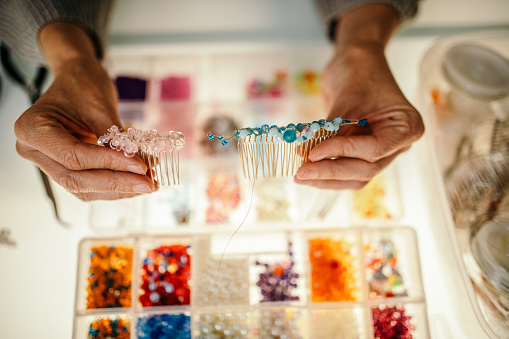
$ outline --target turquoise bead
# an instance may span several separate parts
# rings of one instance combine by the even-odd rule
[[[289,143],[293,143],[296,140],[297,136],[295,130],[289,129],[283,133],[283,137],[285,141]]]

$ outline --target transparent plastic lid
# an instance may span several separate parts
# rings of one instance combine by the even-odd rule
[[[509,61],[499,54],[494,51],[482,46],[474,44],[465,43],[452,46],[445,55],[443,65],[445,73],[451,82],[455,86],[473,96],[487,99],[506,96],[509,92]]]
[[[488,280],[495,286],[507,294],[509,300],[509,221],[502,221],[500,220],[487,223],[481,227],[481,228],[472,239],[472,251],[475,259]]]

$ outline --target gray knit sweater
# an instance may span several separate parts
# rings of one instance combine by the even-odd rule
[[[0,24],[0,41],[12,49],[14,53],[30,61],[45,63],[37,39],[40,29],[49,23],[57,21],[63,21],[76,24],[83,28],[90,36],[95,46],[97,57],[102,59],[104,52],[104,48],[107,19],[114,0],[0,0],[0,11],[3,15]],[[372,3],[383,3],[392,6],[402,20],[412,17],[417,13],[417,0],[315,0],[317,6],[326,28],[331,32],[331,28],[335,23],[340,14],[356,7]]]

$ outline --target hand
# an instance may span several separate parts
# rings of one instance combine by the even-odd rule
[[[37,165],[55,181],[83,201],[120,199],[152,192],[155,188],[152,182],[147,175],[147,166],[139,157],[127,158],[120,152],[96,145],[97,138],[113,125],[121,126],[117,110],[117,97],[112,81],[95,57],[94,49],[87,34],[75,25],[64,23],[54,23],[44,27],[40,34],[40,42],[52,69],[55,77],[50,87],[35,104],[22,114],[15,124],[15,133],[17,137],[16,147],[19,154]]]
[[[338,30],[335,54],[323,74],[323,87],[325,103],[329,112],[328,119],[334,119],[337,115],[349,119],[368,118],[368,125],[364,127],[354,126],[342,127],[338,136],[321,142],[310,153],[310,162],[303,164],[296,174],[295,182],[321,188],[338,189],[360,189],[365,185],[378,173],[394,160],[397,155],[409,149],[412,143],[421,137],[424,131],[424,126],[420,115],[406,99],[395,82],[384,55],[384,49],[397,20],[392,9],[384,5],[371,5],[352,12],[352,16],[343,17]],[[365,11],[377,7],[372,17]],[[378,23],[382,26],[376,26],[377,20],[381,17],[385,18]],[[374,30],[373,25],[383,31]],[[363,28],[371,29],[367,33]]]

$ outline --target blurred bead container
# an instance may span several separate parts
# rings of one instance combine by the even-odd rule
[[[484,36],[463,36],[443,40],[428,51],[421,66],[422,86],[424,91],[431,94],[426,103],[432,112],[434,144],[456,234],[462,257],[457,259],[459,263],[464,265],[468,274],[467,286],[472,283],[476,298],[471,301],[479,321],[489,329],[490,337],[506,337],[509,332],[509,278],[508,269],[509,215],[508,211],[509,189],[509,53],[506,36],[501,33],[491,33]]]
[[[315,230],[312,224],[299,230],[271,229],[271,236],[267,237],[265,228],[245,230],[232,239],[226,251],[224,247],[231,235],[226,229],[203,226],[198,234],[186,233],[189,229],[182,229],[181,234],[144,235],[115,238],[84,239],[80,244],[78,279],[75,314],[74,339],[87,337],[90,329],[112,332],[111,338],[326,338],[335,335],[346,338],[370,338],[380,325],[401,334],[398,338],[429,338],[427,325],[426,308],[421,279],[415,232],[410,227],[361,227]],[[411,321],[390,319],[385,314],[380,321],[378,311],[371,311],[381,305],[404,307]],[[91,293],[91,283],[97,292]],[[125,328],[129,328],[131,335],[126,334]],[[96,308],[90,309],[91,301]],[[94,279],[96,275],[106,278]]]
[[[361,282],[359,267],[358,263],[359,259],[358,239],[355,238],[359,235],[354,233],[350,234],[347,233],[338,238],[338,234],[328,234],[316,235],[308,240],[311,282],[311,302],[357,301],[361,298],[360,294],[362,290],[359,285]]]
[[[191,256],[190,241],[186,238],[170,238],[163,241],[159,238],[156,245],[155,240],[149,239],[145,240],[141,243],[143,256],[141,259],[141,271],[140,292],[139,301],[143,307],[157,306],[190,305]],[[166,244],[156,246],[162,243]]]
[[[231,338],[246,339],[251,337],[251,324],[252,314],[239,311],[228,312],[230,311],[225,310],[220,313],[202,313],[196,314],[193,330],[194,338],[202,339],[215,338]]]
[[[136,338],[141,339],[165,338],[186,339],[191,338],[191,324],[190,315],[183,313],[176,313],[172,314],[148,314],[137,318],[136,329]]]
[[[211,253],[209,239],[200,239],[197,244],[194,256],[195,268],[196,269],[194,274],[195,284],[193,290],[193,305],[204,306],[249,305],[249,278],[248,271],[249,267],[247,255],[232,256],[218,257],[214,257]]]

